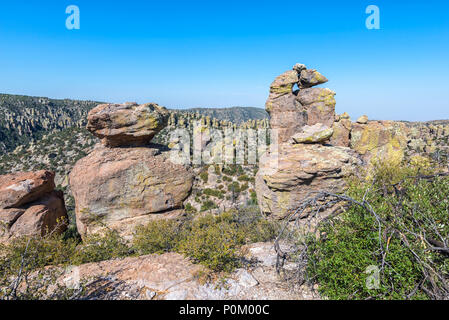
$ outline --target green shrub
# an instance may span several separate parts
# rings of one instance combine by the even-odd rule
[[[132,252],[125,240],[121,237],[117,231],[113,230],[107,230],[102,234],[89,235],[85,238],[81,246],[75,252],[71,260],[71,264],[77,265],[108,260],[130,256]]]
[[[204,183],[208,183],[209,177],[208,173],[207,171],[203,171],[200,175],[200,177],[203,181]]]
[[[206,200],[202,205],[201,208],[201,212],[203,212],[218,208],[218,207],[214,201],[210,200]]]
[[[347,194],[359,202],[366,200],[382,221],[379,228],[379,223],[372,213],[359,206],[352,206],[337,218],[319,227],[320,238],[309,234],[308,245],[308,278],[319,282],[321,294],[331,299],[416,299],[435,298],[430,292],[437,287],[447,287],[449,282],[449,260],[443,252],[431,248],[436,246],[430,243],[449,238],[449,177],[429,179],[406,178],[416,176],[423,169],[410,167],[378,166],[372,180],[366,182],[352,181]],[[370,265],[380,269],[380,282],[378,288],[369,289],[365,282],[371,274],[367,271]],[[423,274],[425,268],[430,275],[431,279]],[[429,272],[428,265],[433,271]],[[400,183],[395,186],[390,185]]]
[[[171,251],[176,245],[179,240],[179,235],[180,223],[174,220],[158,220],[150,222],[147,226],[138,227],[134,236],[133,243],[133,247],[139,255],[154,254],[160,254]]]
[[[223,195],[221,191],[219,190],[215,190],[207,188],[203,190],[203,194],[210,196],[212,196],[218,198],[223,199]]]
[[[1,245],[0,266],[0,278],[5,278],[8,276],[18,274],[24,260],[28,262],[25,267],[27,272],[32,271],[50,265],[69,265],[74,254],[78,243],[74,239],[63,240],[62,236],[53,235],[42,238],[37,238],[23,237],[15,239],[7,245]]]
[[[196,262],[202,264],[215,271],[222,271],[229,272],[239,265],[239,257],[237,251],[238,247],[244,244],[244,234],[235,222],[232,213],[225,213],[218,216],[209,215],[200,218],[192,222],[191,226],[186,228],[183,234],[183,238],[178,246],[178,251],[186,255],[191,258]]]
[[[185,206],[185,212],[188,213],[196,213],[197,211],[198,210],[189,203],[188,202]],[[195,201],[198,202],[200,201]]]

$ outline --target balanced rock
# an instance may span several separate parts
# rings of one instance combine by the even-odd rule
[[[278,150],[267,152],[260,158],[259,171],[256,177],[256,190],[261,211],[267,215],[279,219],[284,218],[315,192],[322,190],[341,192],[346,187],[345,178],[354,173],[354,168],[361,163],[358,154],[349,148],[349,131],[342,133],[339,126],[335,126],[336,121],[335,110],[335,92],[325,88],[314,88],[312,87],[327,82],[327,79],[315,70],[310,70],[301,64],[297,64],[294,68],[277,78],[272,84],[266,106],[267,111],[270,115],[270,122],[271,128],[277,130],[278,138]],[[338,144],[345,144],[346,147],[322,144],[335,136],[336,131]],[[341,125],[345,128],[351,126],[346,123],[349,119],[342,120],[340,116]],[[296,78],[299,90],[293,91]]]
[[[89,112],[87,129],[96,136],[101,139],[104,144],[111,147],[124,146],[136,146],[147,145],[155,135],[167,125],[169,113],[165,108],[153,103],[149,103],[141,105],[134,103],[127,103],[123,104],[103,104],[98,106]]]
[[[293,70],[285,72],[274,80],[270,87],[270,94],[266,104],[266,109],[270,116],[270,124],[271,128],[277,131],[279,143],[287,142],[293,135],[301,131],[302,127],[306,125],[313,125],[317,123],[322,123],[332,128],[335,117],[335,93],[329,89],[319,88],[309,88],[327,81],[324,77],[314,70],[308,70],[303,64],[296,64]],[[293,91],[296,84],[300,90]]]
[[[168,152],[162,152],[157,146],[109,148],[99,144],[88,156],[78,161],[70,174],[70,183],[76,204],[76,214],[78,230],[82,236],[100,232],[106,227],[116,230],[125,237],[130,237],[136,226],[145,224],[154,219],[172,218],[180,215],[183,202],[188,196],[191,190],[193,182],[193,174],[191,170],[170,161]]]
[[[356,154],[351,149],[342,147],[326,146],[319,144],[292,144],[284,143],[279,146],[278,159],[272,160],[268,153],[261,156],[259,172],[256,177],[256,190],[261,211],[276,219],[283,219],[295,210],[307,198],[313,196],[313,192],[323,190],[337,192],[342,192],[346,185],[344,178],[352,174],[355,167],[361,163]]]
[[[366,115],[364,115],[360,117],[357,121],[358,124],[367,124],[368,122],[368,116]]]
[[[47,171],[18,173],[0,176],[0,242],[6,242],[13,238],[25,236],[44,236],[47,232],[60,233],[65,230],[68,218],[63,196],[62,192],[54,191],[55,187],[54,180],[54,173]]]
[[[327,82],[329,80],[317,71],[312,69],[310,70],[302,70],[300,75],[300,79],[298,84],[299,88],[310,88],[317,85],[323,84]]]
[[[295,134],[292,138],[295,143],[303,143],[307,144],[316,143],[322,143],[328,140],[332,137],[333,133],[333,129],[326,126],[320,123],[318,123],[312,126],[304,126],[302,132]]]

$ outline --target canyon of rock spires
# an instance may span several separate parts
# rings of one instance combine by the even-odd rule
[[[6,242],[12,238],[24,236],[42,236],[49,232],[64,232],[68,219],[62,192],[55,190],[54,173],[42,170],[42,171],[26,173],[17,173],[0,176],[0,242]]]
[[[169,114],[166,109],[155,104],[139,105],[135,103],[100,105],[89,112],[87,129],[102,140],[88,156],[78,161],[69,176],[71,188],[75,199],[76,220],[79,233],[83,236],[101,231],[106,227],[116,230],[123,236],[130,237],[136,226],[145,224],[154,219],[176,218],[183,214],[182,203],[189,195],[193,182],[193,174],[191,169],[171,162],[168,154],[162,146],[150,144],[152,138],[167,125]]]

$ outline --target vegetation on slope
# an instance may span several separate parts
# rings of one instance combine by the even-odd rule
[[[94,235],[88,236],[81,242],[79,238],[73,237],[68,233],[61,236],[51,234],[42,238],[34,238],[24,237],[15,239],[7,245],[0,245],[0,299],[22,299],[47,298],[43,292],[42,287],[47,288],[54,283],[56,277],[53,269],[44,268],[50,266],[69,266],[133,256],[152,254],[161,254],[167,252],[178,252],[207,267],[213,272],[229,272],[240,265],[241,259],[239,248],[246,244],[272,240],[278,233],[278,226],[263,219],[259,214],[257,207],[244,209],[239,213],[235,210],[216,215],[210,214],[195,218],[191,216],[181,221],[169,221],[165,220],[155,221],[137,229],[134,239],[130,242],[123,239],[116,231],[110,230],[101,235]],[[29,291],[12,290],[18,282]],[[58,299],[66,297],[66,290],[61,290]],[[30,277],[37,272],[38,277]],[[47,282],[41,281],[47,277]]]
[[[329,194],[322,194],[321,199],[327,202],[340,203],[345,209],[326,220],[318,226],[315,232],[308,234],[305,242],[301,242],[297,255],[304,268],[305,274],[303,279],[312,283],[318,283],[322,295],[331,299],[447,299],[449,294],[449,178],[446,174],[432,175],[430,169],[411,165],[401,167],[385,164],[377,167],[373,180],[353,180],[345,196],[339,198]]]

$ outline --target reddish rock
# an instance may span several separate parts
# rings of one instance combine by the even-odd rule
[[[352,127],[352,123],[350,119],[340,117],[340,120],[334,123],[333,127],[334,133],[332,137],[331,138],[330,143],[335,146],[349,147],[350,145],[350,135]]]
[[[76,205],[76,212],[78,231],[83,235],[100,232],[105,226],[117,230],[124,236],[131,236],[136,226],[143,225],[156,218],[170,218],[183,213],[176,210],[182,208],[183,202],[188,196],[191,190],[193,182],[193,173],[182,165],[172,163],[169,158],[169,153],[163,153],[155,147],[113,148],[98,145],[91,154],[77,162],[70,175],[70,182]]]
[[[335,94],[332,90],[325,88],[309,88],[300,90],[297,96],[297,100],[301,106],[304,113],[307,114],[307,122],[306,124],[311,126],[316,124],[321,123],[329,127],[332,127],[335,120],[335,107],[336,105]]]
[[[261,211],[276,219],[283,219],[300,205],[302,201],[313,195],[313,192],[324,190],[338,193],[343,191],[346,187],[345,178],[351,175],[356,167],[362,163],[355,152],[348,148],[329,146],[318,144],[294,144],[284,143],[279,146],[278,158],[270,158],[269,152],[261,157],[259,170],[256,177],[256,190]]]
[[[13,223],[17,221],[17,219],[27,210],[18,208],[13,208],[11,209],[0,209],[0,224],[9,229],[11,227]]]
[[[55,173],[43,170],[37,172],[17,173],[1,176],[0,177],[0,208],[8,209],[9,208],[17,208],[34,201],[46,194],[54,190],[55,186],[54,181],[54,174]]]
[[[284,73],[276,78],[270,87],[270,94],[266,104],[266,109],[270,116],[270,124],[271,128],[277,130],[279,143],[287,142],[291,137],[299,132],[306,125],[312,125],[320,123],[332,128],[335,117],[335,93],[328,89],[310,87],[327,82],[327,79],[315,70],[307,70],[304,65],[298,64],[292,70]],[[300,90],[293,91],[296,84]]]
[[[68,217],[64,202],[63,193],[59,191],[53,191],[30,205],[26,211],[20,216],[10,229],[10,233],[12,237],[25,236],[43,236],[50,232],[57,232],[59,233],[65,230],[66,224]],[[60,229],[56,230],[57,226]]]

